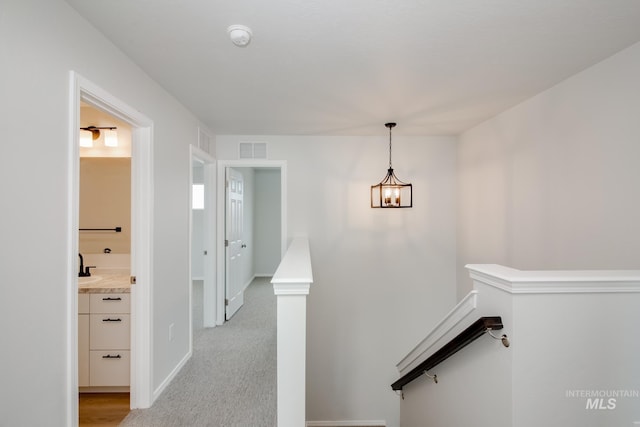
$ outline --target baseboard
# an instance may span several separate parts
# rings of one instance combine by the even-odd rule
[[[243,288],[242,292],[245,292],[246,290],[250,285],[256,277],[256,275],[253,275],[245,284]]]
[[[257,278],[273,277],[273,273],[266,273],[262,274],[255,274],[254,277]]]
[[[386,427],[386,421],[382,420],[351,420],[349,421],[344,420],[340,421],[306,421],[306,427]]]
[[[192,351],[189,351],[185,356],[176,366],[171,372],[158,387],[154,390],[152,402],[156,400],[175,377],[178,373],[184,366],[191,357],[192,355]]]

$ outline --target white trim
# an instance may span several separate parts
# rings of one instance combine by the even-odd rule
[[[355,420],[347,421],[343,420],[341,421],[306,421],[306,427],[344,427],[357,426],[386,427],[386,420]]]
[[[305,296],[309,294],[310,286],[310,282],[304,283],[276,283],[272,280],[274,291],[275,296],[292,296],[301,295]]]
[[[475,311],[477,307],[478,291],[474,289],[468,294],[438,323],[418,345],[407,354],[396,366],[401,375],[404,375],[427,358],[430,355],[435,352],[433,348],[443,337],[451,332],[454,328]]]
[[[569,270],[561,271],[523,271],[499,265],[489,264],[485,265],[478,264],[465,266],[470,272],[471,278],[511,294],[547,294],[570,293],[635,293],[640,292],[640,270],[583,270],[573,271]]]
[[[223,325],[225,317],[225,248],[224,244],[225,238],[225,201],[226,193],[225,188],[226,174],[226,169],[231,167],[264,168],[279,168],[281,176],[281,258],[286,253],[287,245],[287,162],[283,160],[243,159],[245,160],[217,160],[217,181],[216,186],[217,190],[216,231],[216,256],[217,260],[216,265],[216,325]]]
[[[137,285],[132,289],[131,374],[131,408],[149,407],[152,403],[151,399],[153,363],[151,351],[152,345],[152,247],[153,211],[152,134],[153,122],[148,118],[75,72],[69,71],[69,97],[68,187],[67,296],[67,346],[66,367],[67,371],[66,410],[67,416],[66,425],[73,426],[78,424],[77,331],[77,282],[76,271],[78,247],[79,209],[79,149],[77,143],[79,136],[80,103],[83,101],[131,125],[132,129],[132,237],[131,274],[137,276]]]
[[[153,400],[155,401],[162,393],[171,382],[176,376],[181,369],[182,369],[192,356],[192,352],[190,350],[185,356],[171,372],[163,381],[153,392]]]
[[[131,275],[136,277],[136,283],[132,288],[131,373],[131,389],[130,393],[131,409],[151,407],[155,399],[152,395],[153,383],[153,222],[153,152],[152,148],[153,134],[152,124],[139,118],[138,123],[149,123],[146,127],[132,128],[132,234]],[[137,117],[144,117],[137,113]]]
[[[79,227],[79,147],[75,142],[79,139],[80,93],[80,86],[75,74],[71,72],[69,76],[70,93],[69,102],[69,127],[68,132],[69,136],[68,153],[67,198],[68,202],[67,233],[67,278],[66,297],[67,305],[66,320],[67,328],[66,332],[67,346],[66,368],[67,372],[66,395],[66,426],[77,426],[79,418],[77,393],[78,393],[78,300],[76,262],[75,255],[78,251],[78,236],[76,231]]]

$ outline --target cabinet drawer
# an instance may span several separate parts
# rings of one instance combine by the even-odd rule
[[[130,352],[119,350],[115,351],[90,351],[90,386],[129,386],[130,370]]]
[[[89,294],[78,294],[78,313],[81,314],[89,314],[90,304],[90,298]]]
[[[91,293],[90,296],[91,313],[130,313],[130,293]]]
[[[130,349],[130,314],[125,314],[113,313],[111,314],[90,314],[90,350]]]

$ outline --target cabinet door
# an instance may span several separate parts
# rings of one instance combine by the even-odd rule
[[[130,355],[129,351],[117,350],[113,351],[90,351],[90,385],[94,387],[103,386],[130,386]]]
[[[117,314],[90,314],[90,350],[130,349],[130,314]]]
[[[78,313],[81,314],[89,314],[90,312],[90,295],[86,293],[82,293],[78,294]]]
[[[81,387],[85,387],[89,386],[89,328],[90,320],[88,314],[80,314],[78,317],[78,385]]]

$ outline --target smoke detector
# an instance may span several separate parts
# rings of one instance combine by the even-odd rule
[[[230,25],[227,30],[231,40],[236,46],[241,47],[246,47],[250,43],[252,35],[251,29],[243,25]]]

